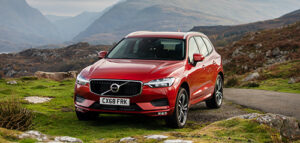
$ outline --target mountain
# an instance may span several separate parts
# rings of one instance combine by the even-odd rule
[[[50,15],[45,15],[45,17],[49,20],[54,23],[55,22],[59,20],[68,19],[66,18],[71,18],[71,16],[64,16]]]
[[[277,17],[292,10],[299,8],[300,2],[296,0],[289,0],[285,1],[275,0],[264,0],[266,1],[252,0],[213,0],[209,1],[201,0],[154,0],[126,0],[128,1],[121,2],[115,5],[102,16],[100,17],[84,31],[82,32],[73,39],[76,41],[87,41],[94,44],[101,43],[110,44],[121,39],[122,37],[131,32],[141,30],[164,31],[177,31],[178,29],[182,31],[187,31],[195,25],[228,25],[244,23],[267,19]]]
[[[61,42],[60,38],[59,33],[55,26],[37,10],[29,6],[25,0],[0,0],[0,43],[1,47],[0,48],[0,52],[7,52],[18,51],[24,48],[29,48],[33,45],[40,45],[54,43]]]
[[[243,35],[244,35],[249,32],[252,32],[267,29],[277,28],[286,25],[294,23],[300,21],[300,9],[275,19],[263,21],[252,23],[239,25],[225,26],[220,25],[218,26],[197,26],[190,30],[193,31],[197,31],[202,32],[210,37],[210,38],[215,45],[216,46],[224,46],[234,41],[241,39]]]
[[[62,34],[64,40],[67,41],[71,40],[72,39],[78,34],[84,30],[93,22],[102,15],[102,12],[84,12],[76,16],[63,19],[59,20],[57,20],[53,22]]]

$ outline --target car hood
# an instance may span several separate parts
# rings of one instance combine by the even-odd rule
[[[137,80],[145,82],[147,82],[154,79],[158,79],[172,76],[172,74],[184,68],[184,62],[182,61],[167,61],[145,60],[137,60],[117,59],[103,59],[90,66],[83,70],[83,71],[85,75],[84,76],[89,79],[112,79],[133,80]]]

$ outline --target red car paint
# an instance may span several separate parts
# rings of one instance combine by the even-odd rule
[[[180,32],[135,32],[126,36],[125,38],[155,37],[177,39],[183,39],[185,42],[186,55],[184,60],[177,61],[155,60],[120,59],[109,59],[105,58],[101,59],[92,65],[85,68],[80,74],[88,80],[95,79],[109,79],[128,80],[141,81],[143,84],[153,80],[169,77],[174,77],[175,81],[171,87],[152,88],[147,85],[143,85],[141,94],[131,97],[126,97],[130,99],[130,103],[134,103],[143,110],[137,111],[130,111],[108,110],[90,108],[91,104],[98,103],[101,97],[108,97],[106,96],[100,96],[95,94],[90,91],[90,84],[83,85],[75,84],[75,96],[79,95],[85,99],[82,103],[78,102],[74,99],[76,111],[85,112],[93,111],[101,113],[136,114],[142,114],[150,116],[163,116],[172,115],[174,108],[177,94],[179,89],[184,83],[188,85],[189,97],[189,107],[195,104],[210,98],[214,92],[216,79],[219,73],[223,78],[223,70],[221,57],[213,48],[212,52],[203,59],[202,55],[194,55],[196,60],[197,59],[201,60],[195,64],[190,64],[188,59],[189,39],[195,36],[207,37],[203,33],[191,32],[186,33]],[[168,99],[168,105],[164,106],[154,106],[150,102],[157,99]],[[105,52],[101,52],[98,57],[104,57]],[[158,115],[159,112],[167,112],[167,114],[162,115]]]

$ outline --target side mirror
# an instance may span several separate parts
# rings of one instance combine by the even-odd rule
[[[105,58],[107,54],[107,51],[100,51],[98,54],[98,58],[101,59]]]
[[[194,54],[193,57],[195,63],[198,62],[202,61],[206,58],[201,54]]]

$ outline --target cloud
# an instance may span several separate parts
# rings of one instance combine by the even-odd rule
[[[101,11],[110,6],[117,3],[120,0],[26,0],[30,6],[31,6],[40,10],[43,14],[47,15],[51,15],[70,16],[74,16],[82,12],[87,11],[92,11],[96,12]]]

